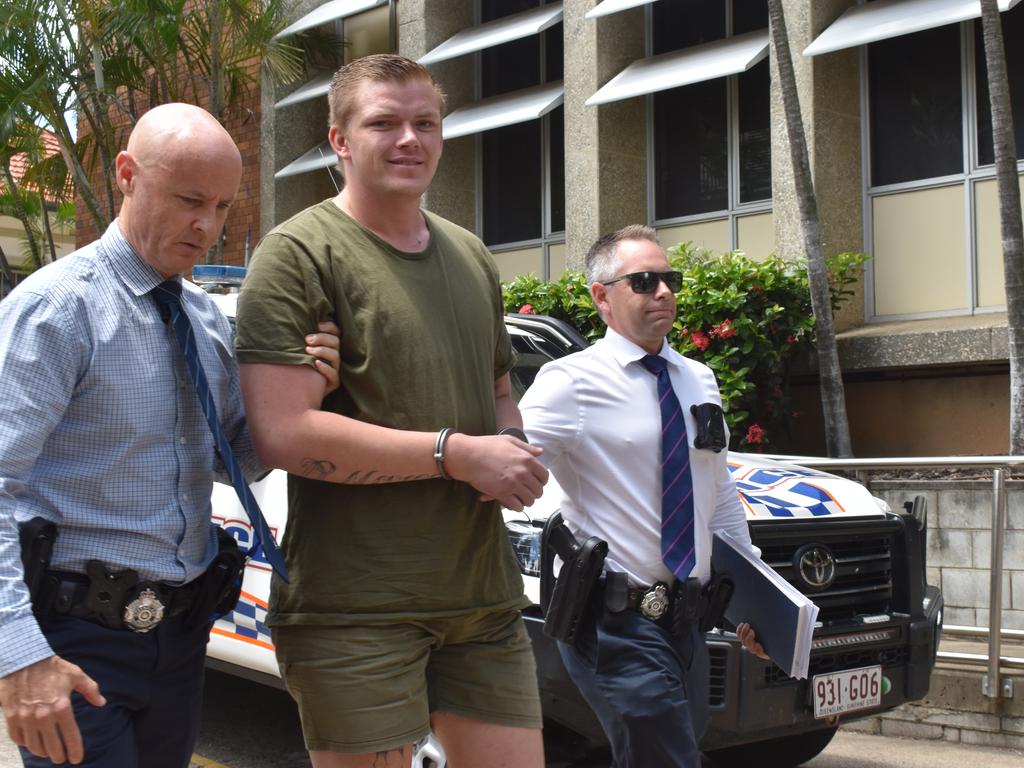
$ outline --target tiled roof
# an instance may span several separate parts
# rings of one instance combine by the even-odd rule
[[[20,181],[23,177],[28,168],[29,164],[27,156],[23,153],[19,153],[11,157],[10,165],[12,174],[16,181]],[[43,130],[42,135],[45,156],[49,157],[59,152],[59,144],[55,136],[51,133]],[[48,202],[54,202],[53,198],[48,195]]]

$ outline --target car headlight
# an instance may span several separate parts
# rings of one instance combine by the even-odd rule
[[[539,577],[541,562],[541,535],[542,529],[528,522],[516,521],[506,521],[507,532],[521,570],[524,575]]]

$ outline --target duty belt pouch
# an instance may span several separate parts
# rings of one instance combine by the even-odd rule
[[[608,570],[606,574],[603,611],[603,623],[606,628],[613,629],[620,628],[625,624],[626,614],[629,607],[629,589],[627,573]]]
[[[721,625],[735,587],[733,580],[728,574],[714,573],[702,592],[703,614],[700,621],[700,631],[705,632]]]
[[[56,524],[44,518],[38,516],[18,524],[24,577],[34,607],[37,611],[41,610],[42,589],[51,558],[57,532]]]
[[[692,577],[682,581],[677,581],[675,587],[675,593],[672,606],[671,633],[677,637],[684,637],[690,630],[690,626],[696,622],[700,616],[701,594],[701,587],[699,579]]]
[[[240,596],[246,559],[246,555],[238,548],[236,540],[222,528],[218,527],[217,532],[219,549],[217,555],[200,578],[194,602],[185,619],[186,627],[193,628],[224,615],[233,610]]]
[[[595,585],[602,572],[608,548],[607,543],[596,537],[590,537],[582,545],[578,544],[570,531],[561,521],[560,515],[554,515],[546,524],[543,539],[542,567],[545,562],[550,570],[555,552],[563,561],[563,566],[553,587],[545,612],[544,632],[548,636],[569,644],[575,644],[579,628],[590,607],[592,593]]]
[[[129,601],[129,593],[138,583],[138,573],[134,570],[125,570],[117,572],[108,570],[102,561],[93,559],[86,562],[86,573],[89,578],[89,584],[84,598],[80,606],[72,606],[69,614],[95,619],[108,628],[121,629],[124,625],[124,610]]]

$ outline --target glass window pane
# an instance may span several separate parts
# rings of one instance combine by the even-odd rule
[[[749,71],[738,76],[739,108],[739,158],[740,202],[746,202],[770,199],[772,190],[771,183],[770,89],[769,61],[765,59]]]
[[[1024,159],[1024,47],[1018,43],[1024,39],[1024,6],[1020,6],[1002,14],[1003,38],[1013,118],[1017,158]],[[994,163],[990,100],[983,42],[982,24],[979,19],[975,24],[976,75],[978,113],[977,120],[979,165],[989,165]]]
[[[935,177],[963,172],[961,87],[959,25],[949,25],[944,27],[870,44],[868,48],[871,149],[871,184],[875,186]]]
[[[768,28],[768,12],[766,0],[733,0],[733,34],[738,35],[749,32]]]
[[[544,32],[545,42],[546,83],[563,79],[564,65],[564,32],[562,23],[558,23]]]
[[[565,230],[565,186],[564,165],[565,161],[564,144],[564,107],[558,107],[549,114],[549,175],[550,197],[550,232],[561,232]]]
[[[481,23],[485,23],[496,19],[538,7],[541,3],[536,0],[480,0],[481,16]]]
[[[727,120],[727,88],[724,78],[654,94],[654,142],[655,215],[658,220],[727,209],[728,203]]]
[[[481,137],[483,166],[482,200],[483,212],[483,240],[489,245],[539,238],[541,234],[541,120],[532,120],[527,122],[484,132]]]
[[[484,98],[533,86],[540,84],[540,36],[531,36],[487,49],[481,52],[481,94]]]
[[[726,3],[722,0],[660,0],[652,5],[653,49],[654,55],[717,40],[726,36],[725,11]]]

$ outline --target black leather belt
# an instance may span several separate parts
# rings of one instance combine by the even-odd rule
[[[35,608],[42,614],[67,615],[94,621],[112,629],[121,629],[145,633],[155,628],[165,619],[184,613],[192,607],[199,593],[197,580],[178,586],[139,580],[133,571],[101,575],[95,572],[89,575],[73,572],[46,570],[43,584],[43,598]]]

